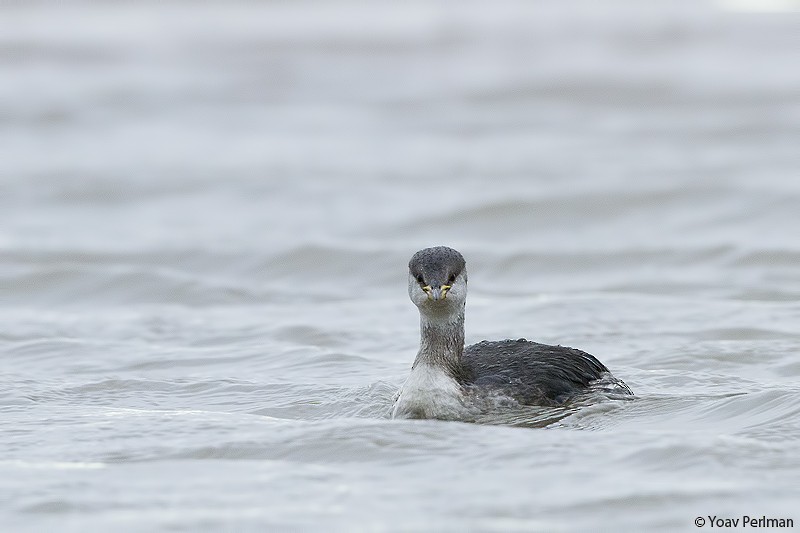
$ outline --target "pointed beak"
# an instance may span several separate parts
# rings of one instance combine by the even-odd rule
[[[426,286],[422,289],[427,293],[429,299],[434,301],[445,300],[447,292],[451,287],[450,285],[441,285],[440,287],[436,288],[430,286]]]

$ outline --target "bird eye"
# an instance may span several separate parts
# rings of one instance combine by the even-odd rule
[[[419,275],[416,275],[416,279],[420,284],[424,283],[424,279],[422,275],[421,274],[417,274]]]
[[[451,274],[448,279],[448,284],[451,285],[455,282],[456,278],[457,277],[453,274]]]

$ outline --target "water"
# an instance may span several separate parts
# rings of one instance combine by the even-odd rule
[[[3,3],[0,7],[0,306],[0,526],[5,531],[253,531],[298,529],[376,531],[696,530],[696,516],[793,518],[797,524],[800,468],[800,180],[800,47],[794,3],[770,3],[773,12],[750,12],[745,2],[707,3],[458,2],[341,2],[157,3]],[[418,317],[405,293],[406,263],[414,250],[445,243],[465,253],[470,270],[466,341],[521,337],[578,347],[596,355],[635,390],[638,398],[530,414],[543,428],[386,419],[386,414],[416,352]]]

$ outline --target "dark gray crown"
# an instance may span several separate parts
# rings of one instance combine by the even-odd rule
[[[465,261],[462,255],[457,251],[451,248],[443,246],[438,246],[421,250],[415,253],[409,262],[409,270],[411,275],[418,279],[421,277],[425,284],[433,286],[439,286],[445,284],[452,277],[458,276],[465,269]]]

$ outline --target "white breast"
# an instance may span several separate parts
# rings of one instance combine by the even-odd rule
[[[458,419],[463,417],[467,410],[463,402],[463,394],[460,386],[457,381],[440,368],[424,364],[418,364],[412,371],[401,389],[392,413],[392,418],[419,418]]]

